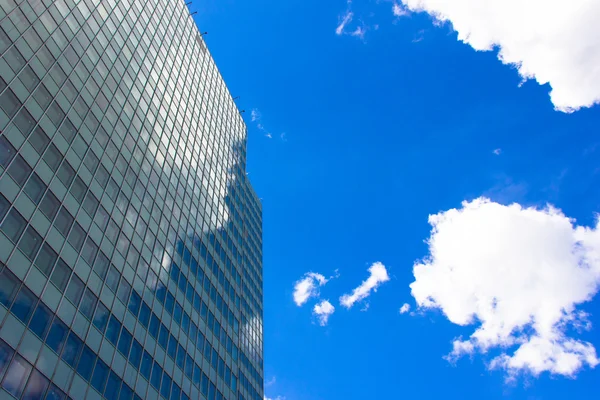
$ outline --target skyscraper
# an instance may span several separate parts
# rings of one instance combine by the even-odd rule
[[[246,176],[246,127],[183,0],[0,0],[0,398],[47,399],[263,399],[262,296],[262,208]]]

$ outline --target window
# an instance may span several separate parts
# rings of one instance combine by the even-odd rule
[[[149,306],[144,302],[142,302],[139,315],[139,321],[146,329],[148,326],[149,321],[150,317],[150,313],[151,313]]]
[[[89,381],[92,374],[92,370],[96,359],[96,355],[88,346],[84,346],[81,356],[77,366],[77,371],[81,376],[84,380]]]
[[[158,335],[160,324],[158,317],[153,313],[152,313],[149,326],[149,332],[152,337],[156,339]]]
[[[5,136],[0,136],[0,164],[3,168],[7,168],[12,160],[16,153],[16,149],[10,143]]]
[[[105,279],[108,271],[109,265],[109,260],[105,254],[101,251],[98,254],[98,255],[94,264],[94,270],[99,277],[103,280]]]
[[[80,223],[75,222],[72,230],[69,236],[68,240],[70,244],[74,247],[77,252],[81,251],[86,235],[85,231],[83,229],[79,224]]]
[[[11,347],[2,340],[0,340],[0,379],[4,374],[5,370],[6,370],[14,352]]]
[[[56,101],[54,101],[51,105],[49,109],[47,111],[47,115],[57,129],[59,128],[61,123],[65,116],[65,114],[61,107],[60,107]],[[55,68],[55,71],[58,71],[61,67],[57,64],[56,63],[57,68]]]
[[[4,268],[0,275],[0,303],[8,308],[12,302],[20,284],[20,282],[15,275],[6,268]]]
[[[33,96],[36,101],[40,106],[44,111],[47,107],[48,107],[52,100],[52,96],[44,84],[42,83],[35,92]]]
[[[161,323],[160,326],[158,341],[161,347],[165,349],[167,348],[167,344],[168,338],[169,336],[168,331],[165,325]]]
[[[162,373],[162,369],[159,364],[155,361],[154,362],[151,377],[151,384],[158,390],[160,386],[160,384]]]
[[[56,252],[52,249],[50,245],[46,243],[44,243],[35,261],[35,264],[40,270],[44,275],[49,276],[56,261],[58,257]]]
[[[111,315],[106,333],[106,337],[112,344],[116,346],[118,340],[121,327],[121,325],[114,315]]]
[[[8,200],[2,195],[0,193],[0,221],[2,220],[8,211],[9,207],[10,209],[10,204]]]
[[[121,380],[119,378],[114,372],[110,371],[108,380],[104,394],[104,397],[108,399],[117,399],[119,392],[121,384]]]
[[[51,277],[51,280],[57,287],[61,292],[64,292],[71,274],[71,270],[63,260],[60,258],[57,264]]]
[[[70,192],[80,204],[83,202],[87,189],[87,187],[83,181],[79,176],[77,176],[70,190]]]
[[[43,158],[46,163],[51,169],[52,171],[56,172],[63,158],[62,154],[60,152],[56,146],[52,143],[51,143]]]
[[[94,219],[94,221],[102,231],[105,231],[107,227],[109,220],[109,215],[102,205],[98,209]]]
[[[65,185],[66,188],[69,188],[75,176],[75,171],[67,161],[64,161],[57,173],[57,176],[61,182]]]
[[[109,370],[107,365],[99,358],[97,358],[96,363],[91,382],[93,387],[101,393],[103,393],[107,378]]]
[[[184,367],[186,352],[183,347],[179,343],[177,353],[176,362],[179,368],[183,371]]]
[[[15,115],[17,110],[21,107],[22,104],[12,90],[9,87],[0,97],[0,107],[7,115],[11,119]]]
[[[84,164],[89,171],[93,175],[97,168],[99,164],[99,160],[98,158],[92,150],[89,150],[84,160]]]
[[[140,308],[141,298],[134,289],[131,294],[128,307],[132,314],[137,317]]]
[[[60,202],[52,192],[48,190],[45,195],[39,207],[43,214],[51,221],[53,220],[57,213],[60,206]]]
[[[165,399],[169,399],[169,395],[171,390],[171,385],[172,381],[170,377],[165,373],[162,377],[162,381],[160,393]]]
[[[94,261],[97,253],[98,251],[98,247],[95,243],[92,238],[88,236],[83,247],[83,249],[81,253],[82,257],[86,262],[88,265],[93,266]]]
[[[39,155],[42,155],[50,142],[50,140],[43,130],[39,125],[33,132],[29,139],[29,142]]]
[[[75,127],[68,117],[67,117],[62,125],[60,129],[61,134],[69,144],[72,143],[72,142],[75,137],[77,133],[77,131]]]
[[[64,206],[62,206],[54,223],[54,224],[57,229],[63,236],[67,237],[72,224],[73,224],[74,219]]]
[[[26,383],[33,367],[19,355],[15,355],[7,371],[1,386],[13,396],[20,398],[23,392]]]
[[[36,124],[36,122],[29,112],[28,112],[26,108],[22,108],[16,116],[14,120],[14,123],[25,138],[27,138],[33,129]]]
[[[60,389],[53,384],[52,383],[47,393],[45,400],[63,400],[67,397],[66,396]]]
[[[33,174],[25,186],[24,191],[33,202],[37,205],[41,200],[47,187],[41,179],[35,172]]]
[[[121,280],[118,290],[117,295],[124,305],[128,304],[129,295],[131,290],[131,287],[124,277],[122,277]]]
[[[32,226],[28,226],[19,243],[19,247],[23,252],[29,259],[34,260],[36,254],[40,247],[42,243],[42,238]]]
[[[107,308],[100,302],[98,302],[98,306],[97,306],[93,321],[94,325],[99,330],[100,330],[103,334],[106,327],[108,319],[110,314]]]
[[[89,191],[86,196],[83,205],[84,210],[88,213],[89,216],[93,218],[95,214],[99,204],[99,202],[92,192],[90,191]]]
[[[22,156],[18,154],[11,164],[8,169],[8,173],[19,186],[22,187],[24,186],[29,176],[32,172],[32,168],[28,164],[23,158]]]
[[[30,290],[23,286],[16,297],[11,309],[11,312],[25,324],[27,324],[35,306],[37,302],[37,298]]]
[[[142,355],[142,347],[138,341],[134,339],[131,346],[131,350],[129,356],[129,361],[137,370],[139,367]]]
[[[101,164],[100,163],[100,167],[99,167],[95,178],[102,188],[105,188],[108,182],[109,178],[109,174],[105,167]]]
[[[75,274],[73,274],[73,277],[67,289],[66,293],[66,297],[77,307],[81,299],[83,292],[85,286],[79,277]]]
[[[115,265],[111,265],[106,280],[106,285],[115,293],[116,293],[120,275],[119,273],[114,266]]]
[[[33,331],[37,336],[44,340],[47,331],[52,318],[52,314],[48,308],[40,301],[29,324],[29,329]]]
[[[122,328],[118,344],[118,349],[127,359],[129,352],[129,347],[131,346],[132,336],[127,330],[128,329]]]
[[[19,214],[17,210],[13,208],[8,214],[5,219],[0,228],[14,243],[17,243],[26,226],[26,220]]]
[[[150,376],[152,365],[152,358],[148,352],[144,351],[143,353],[140,371],[146,380],[150,380]],[[1,353],[0,356],[1,358]]]

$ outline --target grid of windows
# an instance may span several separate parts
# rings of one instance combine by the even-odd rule
[[[0,388],[15,398],[71,398],[263,399],[262,320],[262,208],[245,175],[246,127],[182,0],[5,0],[0,7]]]

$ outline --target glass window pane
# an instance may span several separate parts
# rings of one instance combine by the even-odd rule
[[[106,389],[104,393],[104,397],[108,399],[114,399],[118,398],[119,390],[120,390],[121,382],[120,378],[113,372],[111,371],[109,375],[108,382],[107,381]]]
[[[50,142],[50,140],[43,130],[39,125],[33,132],[29,139],[29,142],[39,155],[42,155]]]
[[[77,372],[87,381],[91,378],[92,372],[93,367],[96,360],[96,355],[88,346],[84,346],[77,368]]]
[[[108,368],[106,364],[99,358],[97,358],[96,364],[92,378],[91,382],[93,387],[99,392],[103,394],[106,381],[108,374]]]
[[[63,360],[72,367],[75,368],[82,346],[82,341],[72,332],[70,332],[62,355]]]
[[[51,221],[54,219],[57,213],[60,206],[60,202],[52,192],[48,190],[45,195],[39,207],[43,214]]]
[[[65,185],[66,188],[69,188],[75,176],[75,171],[67,161],[64,161],[57,173],[57,176],[61,182]]]
[[[131,351],[129,357],[129,361],[137,370],[139,367],[142,355],[142,348],[140,344],[137,340],[134,339],[131,347]]]
[[[52,314],[50,310],[40,301],[38,305],[30,322],[29,327],[35,334],[43,340],[44,339],[52,318]]]
[[[141,301],[141,297],[134,290],[131,294],[128,308],[136,318],[139,311]]]
[[[111,264],[106,281],[106,285],[114,292],[116,293],[116,291],[118,284],[120,275],[119,274],[115,267]]]
[[[25,138],[27,138],[33,129],[36,124],[35,120],[27,110],[26,108],[22,108],[18,113],[14,119],[14,123]]]
[[[85,286],[79,277],[74,273],[66,292],[66,296],[77,308],[80,302]]]
[[[61,292],[64,292],[71,274],[71,270],[63,260],[60,258],[57,264],[51,277],[51,280],[57,287]]]
[[[50,245],[46,243],[44,243],[35,261],[35,264],[40,270],[44,275],[49,276],[56,261],[58,257],[56,252],[52,249]]]
[[[106,337],[112,344],[116,346],[118,341],[119,335],[121,329],[121,325],[114,315],[111,315],[106,333]]]
[[[9,118],[11,118],[15,115],[17,110],[21,107],[22,104],[12,90],[9,87],[0,97],[0,106],[5,113],[6,113]]]
[[[106,256],[101,250],[98,254],[98,255],[94,264],[94,270],[99,277],[103,280],[105,279],[108,271],[109,265],[109,260]]]
[[[55,172],[56,172],[63,158],[62,154],[60,152],[53,143],[51,143],[43,158],[47,165]]]
[[[97,329],[99,329],[103,334],[107,324],[108,318],[110,314],[107,308],[100,302],[98,302],[98,305],[95,313],[93,322]]]
[[[68,331],[68,327],[57,318],[55,318],[49,332],[48,336],[46,340],[46,344],[51,348],[59,355],[61,351]]]
[[[16,153],[16,149],[12,145],[6,138],[5,136],[0,136],[0,166],[6,169],[14,157]]]
[[[2,220],[8,211],[8,210],[10,207],[10,203],[1,193],[0,195],[0,221]]]
[[[88,236],[83,247],[83,249],[81,253],[82,257],[86,262],[88,265],[92,266],[94,262],[96,255],[98,251],[98,247],[95,243],[92,238]]]
[[[38,371],[34,369],[28,382],[23,395],[22,400],[42,400],[49,385],[49,380]]]
[[[82,246],[85,239],[85,232],[81,226],[80,227],[79,223],[75,222],[72,229],[68,239],[69,243],[74,247],[77,252],[81,251]]]
[[[87,195],[83,204],[83,207],[90,217],[94,217],[95,214],[99,204],[99,202],[96,197],[95,197],[91,191],[90,190],[87,194]]]
[[[79,176],[77,176],[71,188],[70,192],[80,204],[83,202],[87,189],[87,187],[83,181]]]
[[[23,187],[32,171],[32,168],[28,164],[23,158],[22,156],[18,154],[13,161],[8,169],[8,173],[19,186]]]
[[[74,219],[71,215],[66,209],[65,207],[61,207],[54,224],[57,229],[63,236],[67,237],[72,224],[73,224]]]
[[[84,296],[80,306],[80,310],[84,316],[91,320],[98,300],[96,296],[88,289],[86,288]]]
[[[15,355],[7,371],[2,383],[2,387],[9,393],[18,398],[22,395],[26,382],[33,367],[19,355]]]
[[[131,345],[132,337],[132,336],[124,327],[121,331],[120,337],[118,345],[118,350],[127,358],[129,354],[129,349]]]
[[[24,286],[22,286],[11,308],[11,312],[25,324],[27,324],[37,302],[37,297],[28,289]]]
[[[1,380],[4,375],[4,371],[5,372],[12,357],[14,353],[13,349],[7,344],[2,340],[0,340],[0,378]]]
[[[20,284],[20,282],[16,276],[5,267],[0,274],[0,303],[8,308],[12,302]]]
[[[45,400],[63,400],[67,397],[66,396],[60,389],[53,384],[51,384],[51,385],[46,396]]]
[[[33,202],[37,205],[41,200],[47,187],[41,179],[36,173],[33,173],[31,177],[25,186],[24,191]]]
[[[42,243],[42,238],[36,231],[32,226],[28,226],[19,243],[19,247],[23,252],[29,259],[34,260],[35,257]]]
[[[5,219],[0,228],[14,243],[17,243],[26,226],[26,220],[19,214],[17,210],[13,208],[8,214]]]
[[[152,366],[152,358],[148,352],[144,351],[143,353],[140,371],[144,377],[148,380],[150,379],[150,374]]]

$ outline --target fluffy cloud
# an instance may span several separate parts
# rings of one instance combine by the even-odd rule
[[[569,112],[600,102],[600,26],[597,21],[600,10],[600,2],[593,0],[573,0],[569,1],[549,0],[499,0],[401,0],[405,7],[414,12],[427,12],[439,22],[451,22],[458,35],[458,39],[468,44],[478,51],[488,51],[498,47],[499,58],[503,63],[516,66],[523,79],[536,79],[539,84],[549,83],[552,88],[551,99],[556,109]]]
[[[375,262],[369,269],[370,274],[369,278],[361,283],[361,285],[353,290],[352,294],[346,294],[340,297],[340,303],[347,308],[351,308],[356,302],[364,299],[370,295],[371,291],[376,291],[379,286],[383,283],[390,280],[385,267],[381,262]]]
[[[392,7],[392,11],[394,16],[399,17],[405,16],[409,15],[409,12],[399,4],[398,3],[394,3]]]
[[[536,376],[545,371],[555,374],[574,376],[583,366],[595,367],[600,361],[592,344],[572,338],[570,327],[589,328],[586,314],[576,309],[577,305],[591,300],[598,290],[600,282],[600,229],[577,226],[560,211],[550,206],[544,209],[524,208],[517,204],[506,206],[482,198],[469,202],[464,202],[461,209],[454,209],[428,217],[432,230],[428,243],[430,256],[414,266],[415,281],[410,285],[413,296],[421,309],[439,309],[453,324],[478,326],[468,339],[455,338],[449,359],[454,360],[464,355],[496,349],[502,353],[491,361],[490,368],[503,368],[512,377],[521,372],[527,372]]]
[[[402,305],[399,311],[401,313],[399,314],[404,314],[410,311],[410,304],[406,303]]]
[[[324,285],[329,281],[324,276],[318,273],[310,272],[304,275],[304,277],[295,283],[293,297],[295,302],[298,306],[302,306],[305,303],[312,297],[318,296],[318,287]]]
[[[324,300],[314,306],[313,313],[318,319],[321,326],[327,325],[328,320],[330,316],[335,312],[335,308],[328,300]]]

